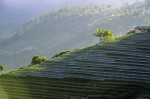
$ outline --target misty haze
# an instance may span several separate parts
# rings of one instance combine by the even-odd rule
[[[150,0],[0,0],[0,77],[1,81],[0,82],[0,99],[45,99],[149,99],[150,97],[150,42]],[[6,88],[11,81],[13,83],[10,88]],[[12,91],[15,85],[16,92]],[[21,93],[19,89],[23,89]],[[39,89],[36,87],[39,85]]]

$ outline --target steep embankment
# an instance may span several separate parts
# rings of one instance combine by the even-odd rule
[[[127,99],[140,98],[138,97],[145,98],[150,98],[149,94],[150,90],[150,72],[149,58],[150,56],[150,33],[142,33],[140,34],[136,34],[125,37],[119,38],[111,42],[107,42],[86,48],[75,50],[58,57],[52,58],[42,64],[24,68],[4,74],[4,76],[0,77],[1,81],[0,88],[4,88],[0,92],[5,94],[1,97],[8,97],[11,99],[15,98],[16,99],[34,99],[32,98],[43,99],[47,98],[56,99],[65,99],[72,98],[70,99],[78,98],[80,99],[84,97],[92,99]]]

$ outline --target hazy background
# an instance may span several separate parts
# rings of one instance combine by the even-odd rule
[[[5,38],[9,36],[11,34],[19,29],[25,22],[26,21],[43,13],[51,11],[53,9],[58,8],[62,8],[66,6],[79,5],[83,5],[91,3],[93,3],[99,6],[99,7],[103,7],[105,4],[105,6],[110,5],[115,8],[120,6],[127,2],[130,4],[134,4],[133,3],[138,0],[0,0],[0,36],[1,36],[0,38]]]
[[[106,29],[111,29],[112,32],[114,32],[114,36],[125,35],[127,31],[139,25],[150,25],[150,1],[148,0],[145,2],[141,0],[0,0],[0,65],[6,65],[6,69],[5,71],[13,69],[14,70],[24,66],[28,66],[30,63],[33,55],[46,56],[48,59],[58,53],[63,50],[73,50],[73,49],[86,47],[97,44],[99,42],[99,38],[93,37],[92,34],[96,32],[97,28]]]

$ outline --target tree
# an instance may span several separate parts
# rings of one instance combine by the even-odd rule
[[[97,33],[93,34],[93,36],[98,37],[100,37],[100,42],[105,41],[111,40],[113,35],[113,34],[114,33],[109,30],[105,29],[104,32],[101,32],[101,29],[97,29]]]
[[[32,58],[31,65],[34,65],[39,64],[39,57],[40,59],[39,55],[34,55]]]
[[[108,37],[108,30],[106,28],[103,33],[103,41],[106,41]]]
[[[0,65],[1,74],[2,73],[3,73],[4,68],[5,70],[5,65]]]
[[[41,57],[38,55],[34,55],[32,58],[31,65],[34,65],[39,64],[45,61],[46,61],[47,58],[45,56]]]
[[[111,30],[108,31],[108,36],[107,40],[111,40],[113,37],[113,33],[115,32],[111,32]]]
[[[101,43],[103,36],[103,32],[102,34],[101,29],[97,29],[97,33],[93,34],[93,36],[98,37],[100,37],[100,41]]]

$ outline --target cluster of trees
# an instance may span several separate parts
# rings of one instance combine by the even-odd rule
[[[71,7],[67,7],[59,9],[57,9],[53,10],[49,13],[44,14],[37,18],[34,18],[30,21],[25,24],[23,28],[28,29],[40,23],[42,23],[46,21],[44,20],[49,21],[56,19],[69,17],[69,16],[78,18],[80,15],[80,17],[83,16],[88,16],[97,14],[102,12],[102,9],[97,6],[93,4],[88,4],[84,6],[77,6],[75,5]]]
[[[97,29],[97,33],[93,34],[93,36],[98,37],[100,38],[100,42],[108,41],[112,39],[113,37],[113,33],[115,32],[110,32],[112,31],[105,29],[102,33],[101,29]]]
[[[5,65],[0,65],[1,74],[2,72],[3,74],[4,68],[5,70]]]
[[[39,64],[45,61],[46,61],[47,58],[45,56],[41,57],[38,55],[34,55],[32,58],[31,65],[34,65]]]

